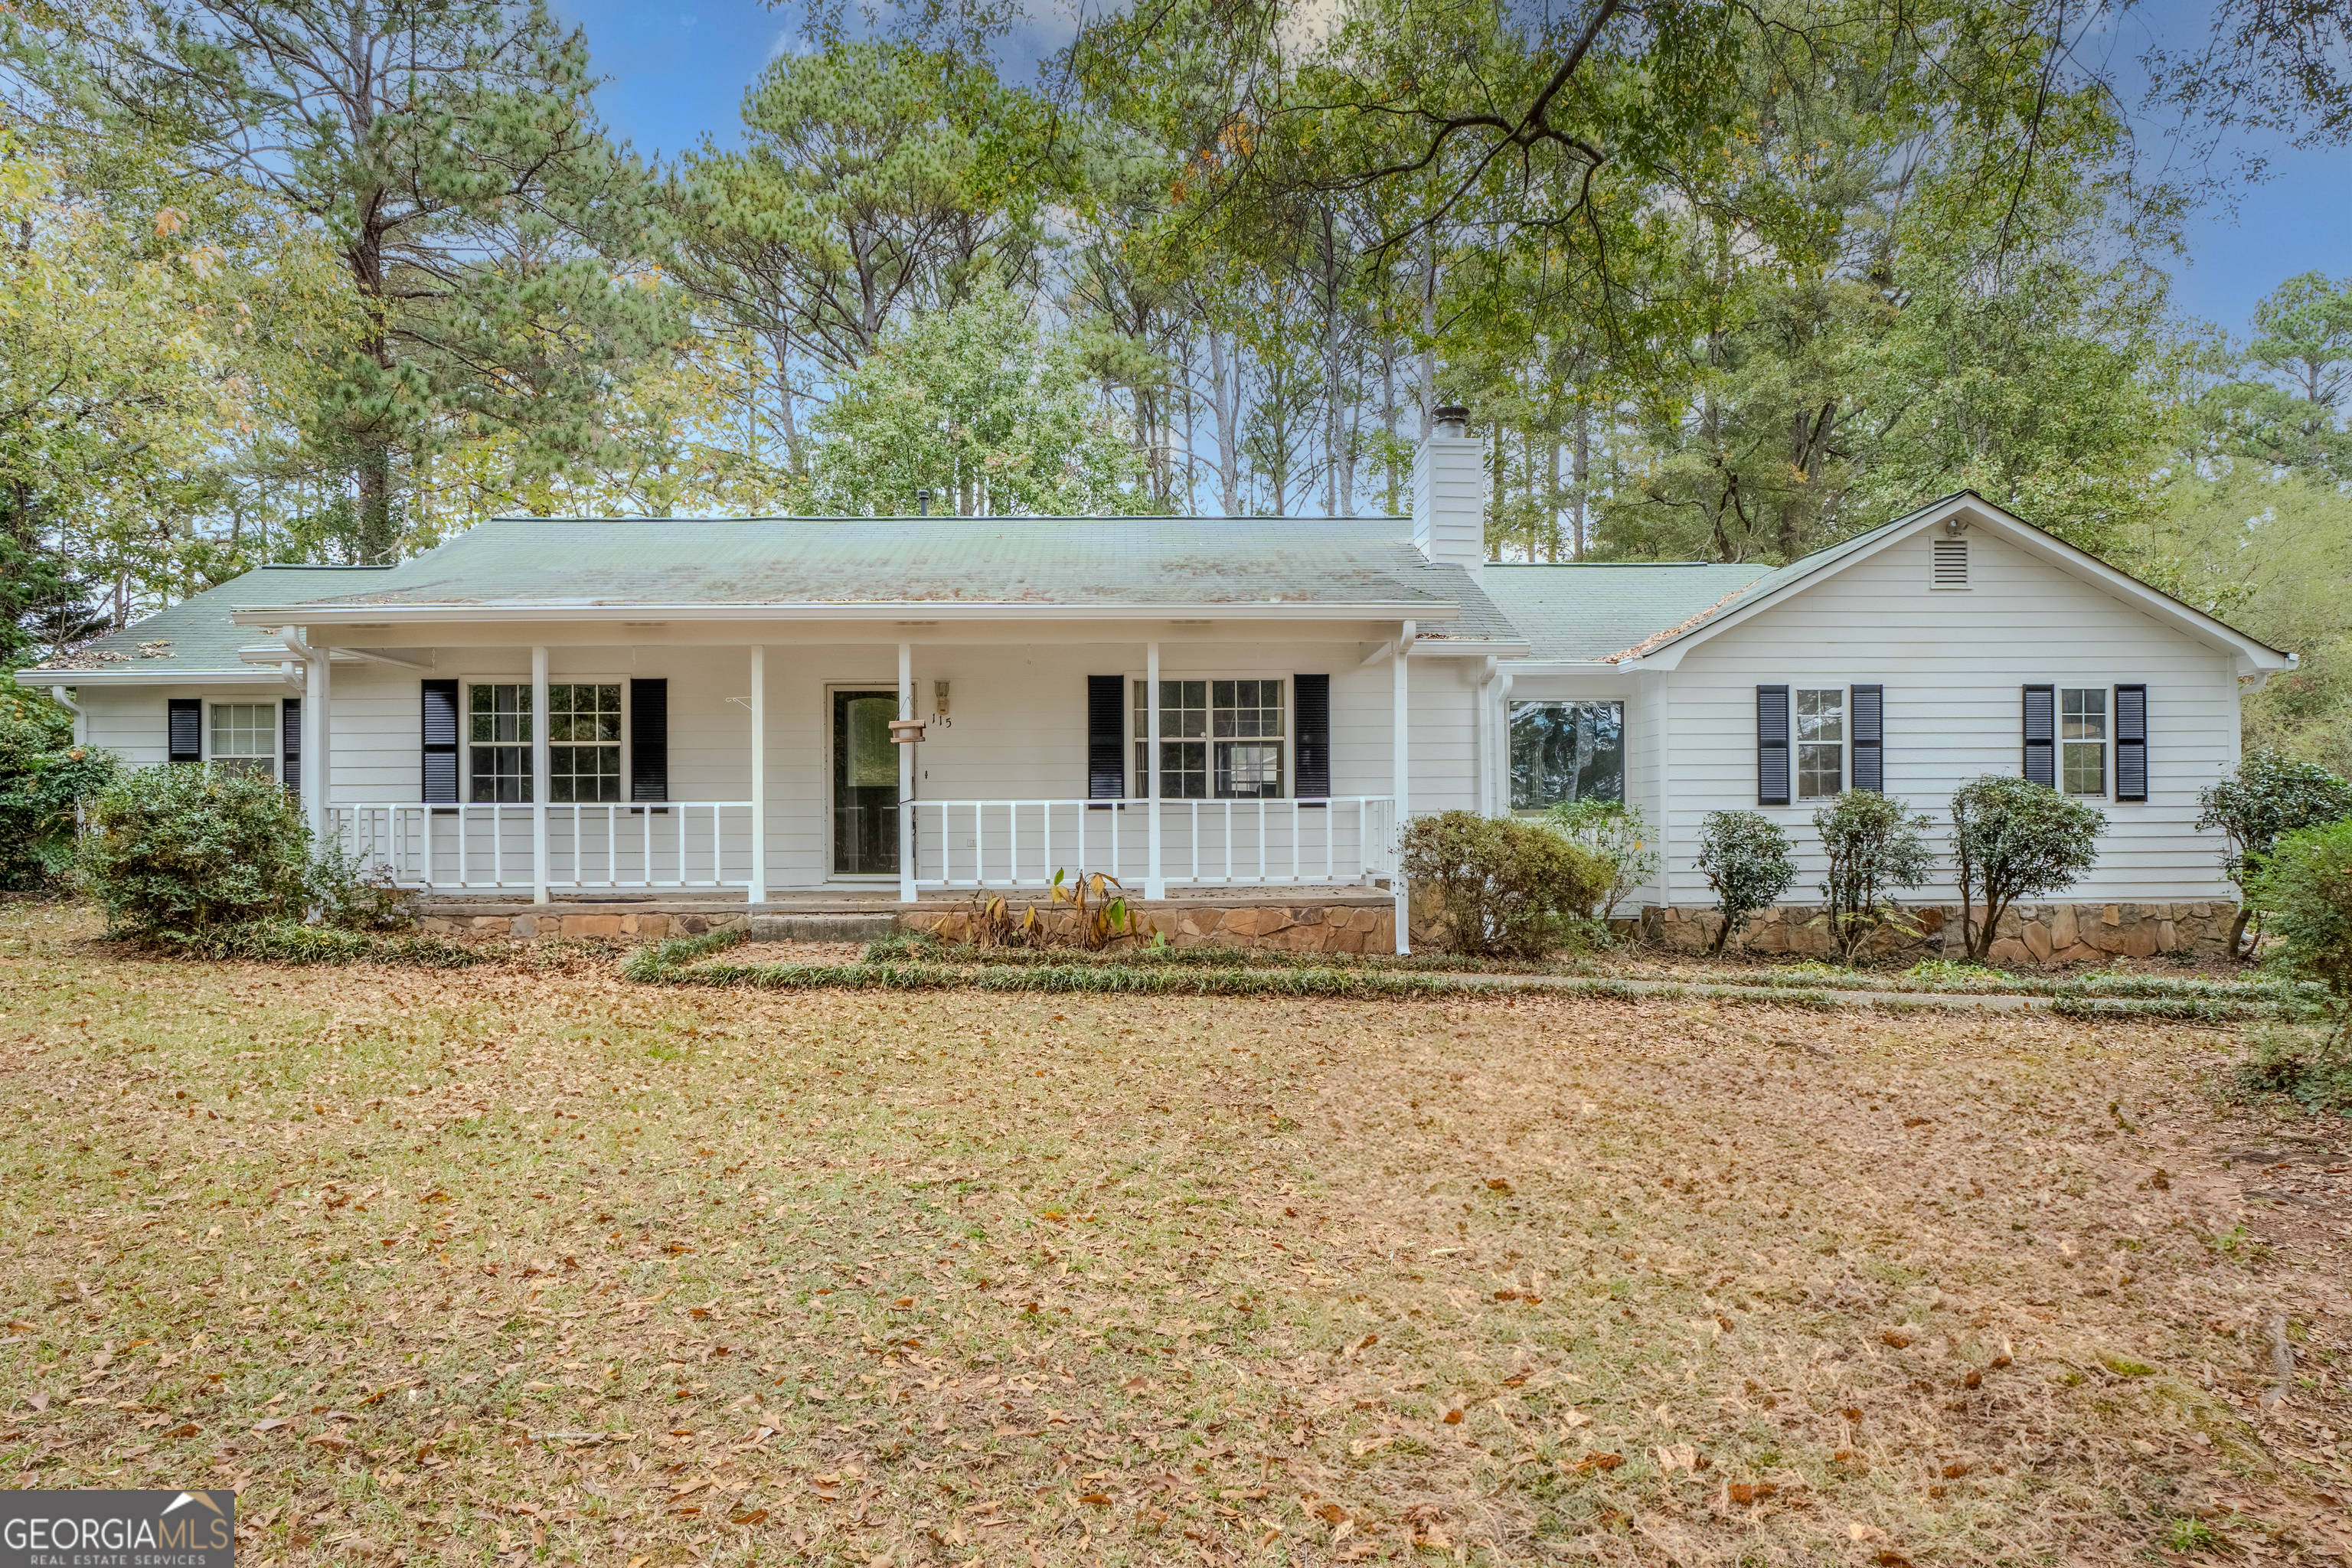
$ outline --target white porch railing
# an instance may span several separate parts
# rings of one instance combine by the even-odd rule
[[[751,809],[750,802],[674,802],[653,805],[610,803],[548,805],[548,886],[562,889],[748,888],[751,879]],[[331,829],[371,868],[383,866],[402,886],[444,890],[532,889],[535,886],[533,805],[478,803],[441,804],[336,804],[326,808]]]
[[[1034,887],[1050,884],[1055,872],[1107,872],[1140,893],[1151,873],[1150,813],[1160,813],[1160,879],[1171,886],[1245,886],[1365,883],[1391,872],[1395,836],[1393,799],[1383,795],[1328,799],[1109,801],[1106,800],[915,801],[915,885],[919,889]]]

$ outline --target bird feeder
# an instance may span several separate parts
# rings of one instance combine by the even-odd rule
[[[899,719],[890,721],[888,725],[892,742],[896,744],[908,744],[919,742],[924,740],[925,726],[923,721],[912,719]]]

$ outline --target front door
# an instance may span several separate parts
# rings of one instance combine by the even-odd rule
[[[893,690],[836,690],[832,693],[833,770],[833,874],[844,876],[896,876],[898,872],[898,755],[888,727],[898,716],[898,695]]]

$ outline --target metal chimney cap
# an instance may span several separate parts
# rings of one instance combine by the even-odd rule
[[[1433,424],[1441,434],[1457,437],[1464,435],[1470,411],[1465,405],[1450,404],[1436,407],[1433,412]]]

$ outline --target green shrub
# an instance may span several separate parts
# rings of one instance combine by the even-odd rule
[[[1929,878],[1936,858],[1924,836],[1932,819],[1911,812],[1901,802],[1877,792],[1847,791],[1811,816],[1827,858],[1827,876],[1821,885],[1834,938],[1849,965],[1872,932],[1887,926],[1909,930],[1893,894],[1918,887]]]
[[[1647,846],[1653,835],[1640,808],[1622,802],[1588,798],[1552,805],[1544,819],[1577,847],[1598,858],[1611,872],[1610,882],[1601,900],[1600,919],[1610,920],[1621,900],[1656,872],[1661,856]]]
[[[1477,957],[1538,958],[1578,935],[1612,883],[1612,870],[1596,857],[1539,823],[1457,810],[1413,819],[1402,837],[1402,870],[1408,882],[1428,886],[1445,908],[1448,951]]]
[[[2352,784],[2322,767],[2259,747],[2246,753],[2233,775],[2200,792],[2200,828],[2221,827],[2229,844],[2221,863],[2226,873],[2241,890],[2241,905],[2229,944],[2233,956],[2242,953],[2247,925],[2256,910],[2247,890],[2284,835],[2352,817]]]
[[[2280,838],[2249,884],[2249,898],[2263,911],[2266,927],[2283,942],[2273,962],[2293,974],[2325,984],[2348,1017],[2352,1017],[2352,819],[2293,832]]]
[[[1789,837],[1778,826],[1756,811],[1709,811],[1702,820],[1696,865],[1715,889],[1723,921],[1710,951],[1720,953],[1756,912],[1777,902],[1796,876]]]
[[[2252,1051],[2235,1068],[2236,1086],[2243,1097],[2283,1095],[2315,1112],[2352,1112],[2352,1051],[2347,1051],[2341,1029],[2319,1031],[2277,1025],[2252,1031],[2250,1041]]]
[[[94,832],[85,845],[83,859],[91,889],[104,909],[111,931],[143,937],[165,931],[196,934],[221,926],[273,919],[299,919],[306,910],[312,874],[309,829],[298,806],[279,784],[264,774],[218,772],[197,763],[174,763],[122,773],[99,795],[91,813]]]
[[[2018,899],[2035,897],[2067,888],[2097,861],[2096,838],[2105,826],[2105,814],[2051,787],[2012,776],[1986,775],[1958,788],[1950,805],[1965,953],[1969,962],[1984,962],[2002,915]],[[1972,917],[1979,901],[1986,910],[1980,925]]]
[[[110,752],[73,744],[71,715],[45,695],[26,689],[0,673],[0,889],[28,892],[56,886],[64,879],[74,858],[77,831],[76,805],[99,795],[116,774],[118,764]]]

